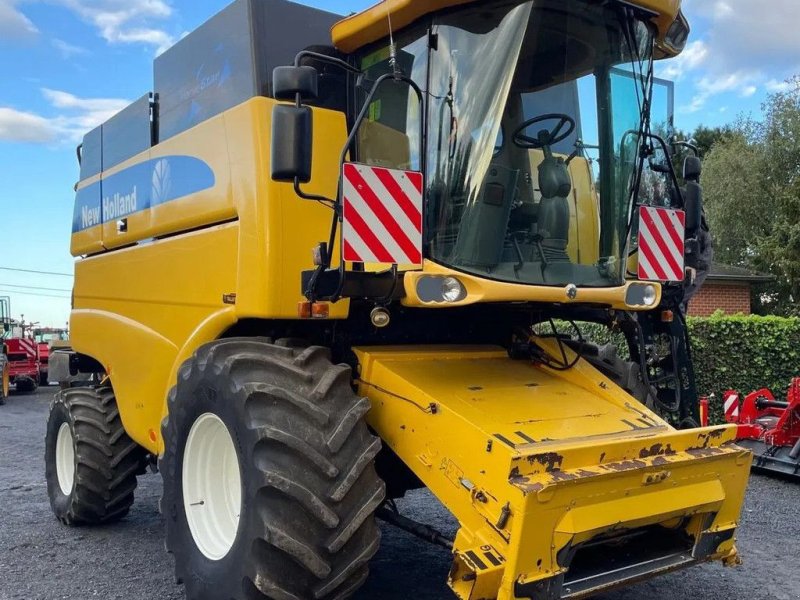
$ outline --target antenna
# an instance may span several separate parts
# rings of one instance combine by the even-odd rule
[[[388,0],[384,0],[386,7],[389,33],[390,45],[389,49],[390,51],[389,64],[394,75],[396,76],[400,75],[397,64],[397,50],[393,35],[393,30],[391,16],[390,4]]]

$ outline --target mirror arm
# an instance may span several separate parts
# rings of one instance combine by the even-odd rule
[[[353,124],[340,156],[340,166],[344,164],[353,145],[358,131],[368,114],[370,106],[381,84],[388,80],[405,83],[414,90],[422,107],[424,103],[424,95],[418,85],[410,78],[398,72],[383,74],[375,82],[365,100],[362,108]],[[306,295],[311,302],[316,298],[316,283],[323,272],[331,266],[334,246],[339,225],[343,220],[341,199],[343,192],[343,181],[340,174],[336,203],[331,204],[334,212],[327,255],[322,265],[319,265],[309,284]],[[335,302],[340,299],[344,288],[346,276],[345,261],[340,259],[339,274],[339,282],[336,290],[329,300]],[[420,158],[424,157],[424,119],[420,117]]]
[[[304,58],[311,58],[337,66],[353,74],[362,74],[363,72],[359,69],[351,65],[342,59],[313,51],[303,50],[296,55],[294,63],[295,68],[301,66],[301,63]]]
[[[685,200],[675,171],[673,162],[669,151],[669,147],[664,139],[658,135],[653,133],[648,133],[647,136],[659,143],[664,153],[666,160],[669,174],[679,198],[681,207],[685,209]]]

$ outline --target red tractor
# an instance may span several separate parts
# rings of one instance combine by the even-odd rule
[[[36,342],[33,338],[23,337],[13,337],[5,340],[9,370],[9,382],[15,384],[17,392],[35,392],[38,386],[40,376],[39,369],[39,355]]]
[[[748,394],[742,403],[738,392],[729,389],[723,396],[726,421],[738,424],[738,444],[752,450],[755,455],[754,468],[800,478],[800,378],[796,378],[791,381],[786,401],[776,400],[769,389],[761,389]]]

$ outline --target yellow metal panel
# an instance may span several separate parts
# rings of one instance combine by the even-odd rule
[[[384,0],[370,8],[345,19],[335,25],[332,30],[332,39],[335,46],[344,52],[350,53],[366,45],[384,38],[389,35],[388,15],[391,15],[392,26],[397,31],[427,15],[443,9],[471,3],[474,0],[430,0],[423,2],[416,0]],[[682,0],[631,0],[631,3],[656,12],[660,15],[656,21],[662,37],[678,15]]]
[[[174,137],[143,153],[103,173],[103,180],[146,161],[152,161],[152,174],[145,183],[147,190],[137,189],[141,208],[143,196],[150,194],[153,198],[158,193],[155,189],[159,183],[155,170],[159,165],[159,160],[166,157],[176,158],[187,157],[204,162],[213,173],[215,185],[195,193],[144,209],[140,208],[134,213],[122,216],[127,217],[127,231],[118,231],[116,219],[104,215],[103,238],[105,247],[110,249],[124,246],[142,240],[222,222],[236,217],[235,199],[231,193],[229,156],[227,144],[230,139],[225,127],[224,116],[220,115]],[[179,175],[166,172],[161,174],[160,184],[168,188],[178,182],[171,181]],[[104,189],[104,202],[111,202],[108,192]]]
[[[115,223],[106,223],[106,234],[112,245],[133,244],[76,261],[75,309],[72,314],[73,348],[99,361],[110,373],[126,428],[134,439],[155,453],[161,449],[160,426],[168,391],[175,382],[179,366],[200,345],[215,339],[240,319],[297,319],[297,303],[304,299],[300,284],[300,271],[314,269],[311,250],[319,242],[328,240],[333,212],[318,203],[298,199],[291,186],[270,181],[270,121],[274,100],[257,97],[103,174],[110,177],[151,158],[178,156],[198,157],[214,168],[215,187],[128,217],[128,235],[117,235]],[[336,194],[340,152],[347,136],[344,114],[316,109],[315,113],[314,169],[307,191],[332,197]],[[329,318],[346,318],[350,302],[343,301],[331,306]],[[92,235],[99,241],[99,227],[73,236],[73,241]],[[238,219],[221,225],[203,226],[234,215]],[[186,229],[193,231],[160,238],[163,233]]]
[[[86,213],[77,215],[73,218],[81,223],[82,227],[84,223],[93,222],[97,222],[97,225],[87,227],[75,232],[74,223],[71,238],[70,253],[75,257],[83,255],[95,254],[104,250],[102,239],[102,227],[100,223],[100,213],[92,214]],[[76,187],[76,205],[78,204],[78,200],[77,196],[84,190],[94,185],[99,185],[100,179],[100,175],[96,175],[81,182]],[[76,206],[76,210],[80,213],[80,208]],[[97,197],[100,195],[98,190]]]
[[[630,306],[625,303],[627,289],[636,282],[628,282],[622,286],[611,288],[580,288],[573,299],[568,294],[567,287],[540,286],[500,282],[453,270],[426,259],[421,271],[407,272],[404,278],[405,296],[402,301],[403,305],[417,307],[444,308],[474,304],[481,302],[533,302],[569,304],[574,303],[604,304],[614,308],[629,310],[647,310],[641,306]],[[420,278],[425,276],[454,276],[466,287],[467,294],[464,299],[453,303],[422,302],[417,293],[417,284]],[[661,288],[659,283],[647,282],[652,284],[657,291],[654,306],[660,302]]]
[[[511,360],[502,349],[490,347],[355,347],[359,363],[358,390],[373,402],[368,421],[378,434],[459,520],[450,585],[461,599],[514,599],[516,585],[548,581],[567,569],[571,548],[598,536],[645,526],[681,527],[696,539],[707,534],[721,534],[719,540],[701,559],[735,558],[734,533],[741,507],[752,454],[733,445],[735,426],[676,431],[584,361],[565,373],[553,371],[524,360]],[[538,339],[539,343],[555,351],[552,341]]]
[[[232,308],[223,302],[223,295],[236,291],[236,260],[238,249],[238,225],[230,224],[153,243],[107,253],[78,261],[76,265],[75,306],[71,318],[71,341],[75,349],[100,361],[110,375],[126,430],[136,441],[155,452],[159,447],[160,425],[167,391],[175,381],[169,379],[178,355],[199,327],[214,315]],[[208,341],[218,336],[222,330],[208,332]]]

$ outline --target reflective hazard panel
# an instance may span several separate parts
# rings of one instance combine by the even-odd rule
[[[684,280],[685,224],[685,211],[642,206],[639,212],[640,221],[639,226],[638,279],[645,280],[672,282]]]
[[[343,168],[343,257],[346,262],[367,263],[383,263],[407,265],[420,265],[422,261],[422,216],[423,178],[420,172],[389,169],[346,162]]]

